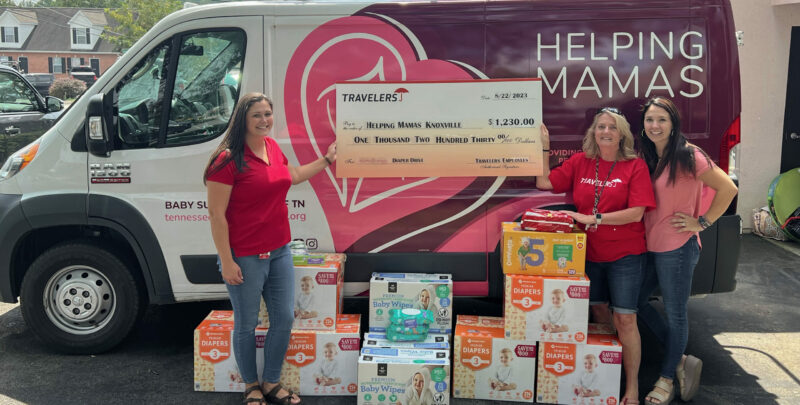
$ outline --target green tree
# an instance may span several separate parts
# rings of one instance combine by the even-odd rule
[[[0,0],[0,7],[15,7],[17,6],[13,0]]]
[[[121,5],[115,9],[108,8],[104,10],[119,24],[114,27],[107,26],[103,37],[115,45],[116,50],[120,51],[128,48],[161,19],[171,13],[182,8],[183,4],[182,0],[121,0]]]
[[[122,0],[40,0],[32,6],[35,7],[63,7],[86,8],[113,8],[120,7]]]

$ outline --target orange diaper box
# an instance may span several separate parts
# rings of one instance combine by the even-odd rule
[[[505,278],[504,309],[504,317],[506,337],[517,340],[540,341],[553,341],[573,343],[585,343],[587,332],[589,304],[589,280],[585,277],[556,277],[507,274]]]
[[[519,222],[502,222],[502,268],[504,273],[509,274],[541,275],[546,276],[581,276],[585,274],[586,247],[586,234],[581,230],[576,228],[572,233],[535,232],[522,230]]]
[[[539,362],[537,376],[536,403],[582,405],[620,405],[620,379],[622,368],[622,345],[616,337],[609,335],[597,335],[589,334],[585,344],[550,342],[539,342]]]
[[[357,379],[356,368],[360,346],[360,315],[338,314],[336,331],[321,331],[293,330],[287,354],[282,366],[281,384],[303,395],[355,395]],[[212,311],[194,331],[194,382],[196,391],[243,392],[245,387],[235,360],[232,342],[233,326],[233,311]],[[256,367],[260,380],[263,367],[263,351],[265,336],[269,329],[258,327],[256,331]]]
[[[453,397],[464,398],[533,403],[537,349],[535,341],[510,340],[504,337],[503,318],[468,316],[458,316],[454,338],[453,387]]]
[[[294,310],[295,320],[292,329],[315,330],[335,330],[336,315],[341,312],[343,295],[343,279],[345,254],[333,253],[322,253],[294,256],[295,292]],[[269,318],[266,306],[262,298],[259,315],[262,327],[269,328]]]

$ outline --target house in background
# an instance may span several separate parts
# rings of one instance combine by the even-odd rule
[[[25,73],[53,73],[56,78],[68,78],[71,66],[90,65],[98,77],[122,54],[114,51],[114,45],[100,36],[112,20],[102,9],[64,8],[8,8],[0,7],[0,61],[16,66]]]

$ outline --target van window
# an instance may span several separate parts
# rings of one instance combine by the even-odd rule
[[[171,104],[170,123],[166,138],[166,145],[173,145],[198,142],[215,137],[222,133],[227,125],[239,93],[239,73],[242,67],[244,43],[244,33],[240,31],[218,31],[197,33],[184,36],[180,44],[180,53],[177,65],[177,72]]]
[[[136,65],[117,86],[118,126],[118,138],[115,143],[116,149],[129,149],[162,146],[175,146],[200,142],[219,136],[226,127],[239,93],[239,74],[242,67],[245,39],[244,33],[239,30],[195,32],[166,41]],[[172,100],[165,107],[164,99]],[[168,116],[168,120],[163,120],[164,114]]]

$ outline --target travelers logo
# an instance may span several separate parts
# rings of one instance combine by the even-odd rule
[[[401,87],[396,89],[393,93],[342,93],[342,101],[347,102],[375,102],[379,103],[390,102],[402,102],[403,98],[403,94],[410,93],[407,89]]]

